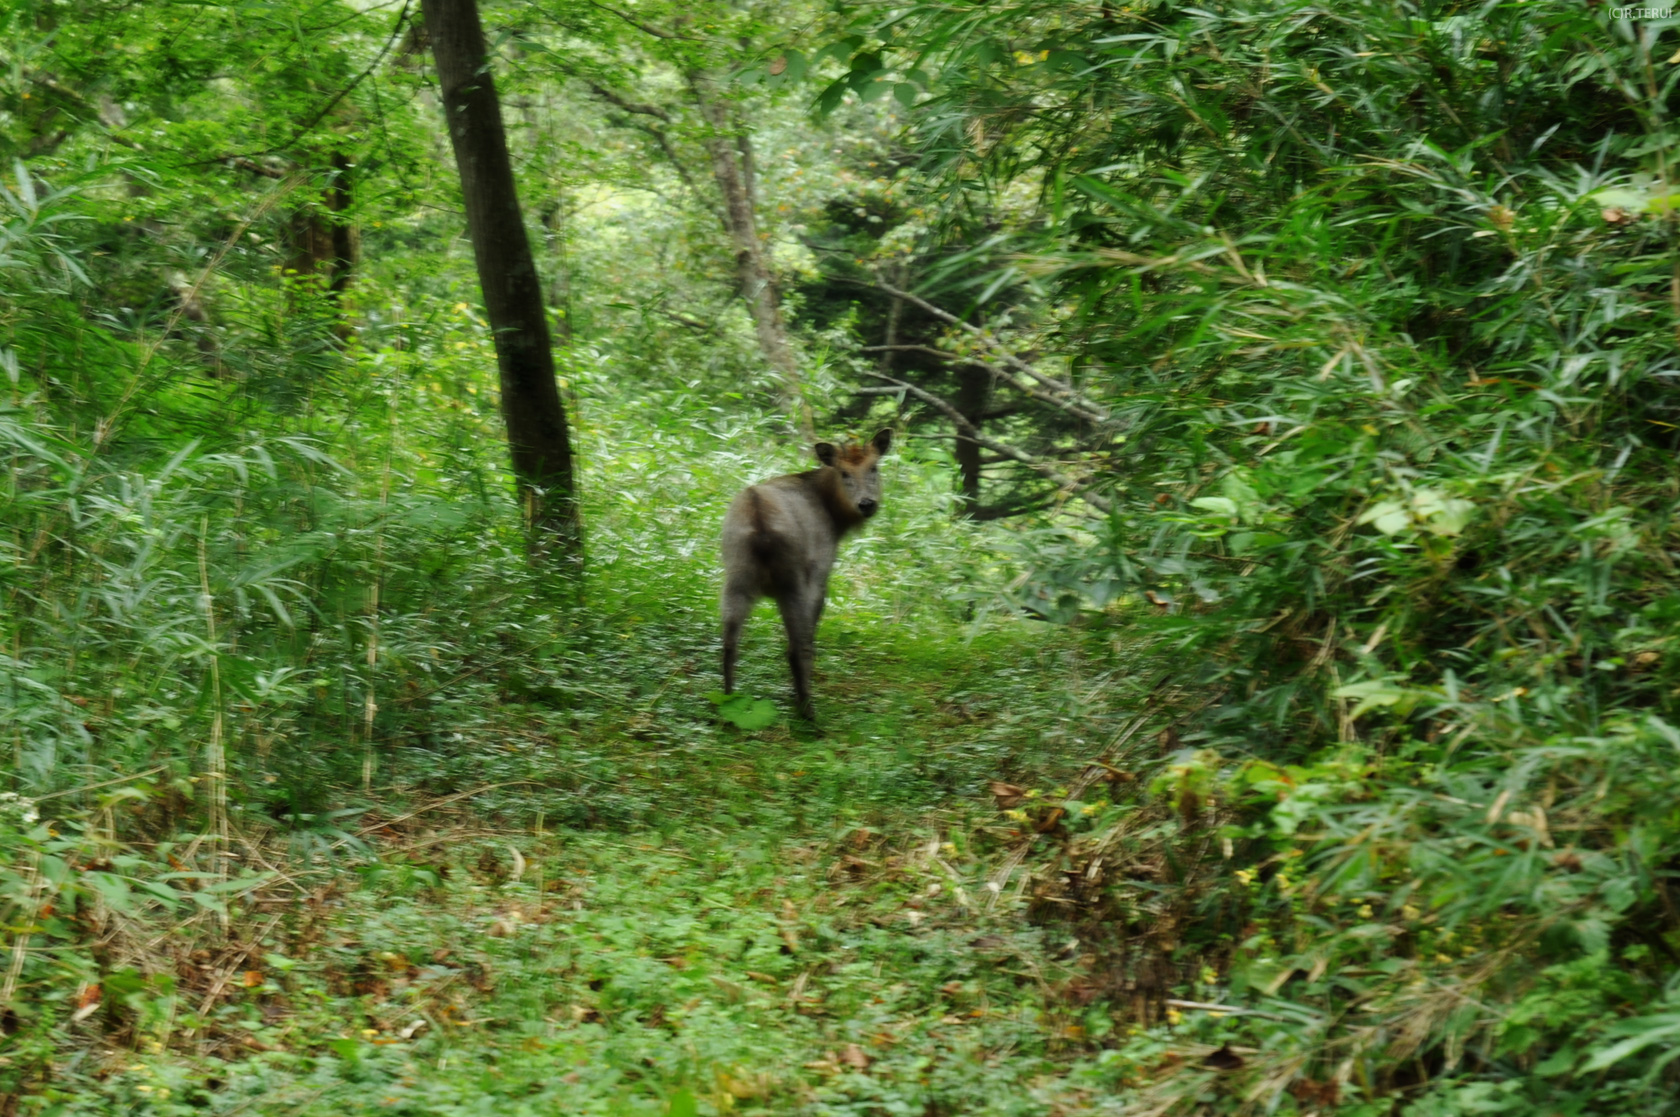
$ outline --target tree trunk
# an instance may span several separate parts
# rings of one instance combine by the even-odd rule
[[[981,428],[991,396],[992,378],[989,370],[973,365],[962,365],[955,369],[959,387],[953,402],[956,409],[977,433]],[[979,504],[981,473],[981,445],[959,429],[955,435],[955,457],[959,467],[962,493],[965,499],[965,507],[971,509]]]
[[[781,376],[792,407],[805,437],[814,438],[810,411],[801,394],[801,379],[779,306],[779,294],[765,257],[756,222],[756,177],[749,137],[731,118],[728,106],[717,90],[711,77],[702,71],[691,71],[687,78],[707,129],[704,142],[722,200],[721,216],[726,230],[734,243],[740,291],[752,317],[759,346],[767,361]]]
[[[331,155],[332,171],[318,201],[307,204],[292,215],[289,231],[291,256],[286,268],[299,279],[313,278],[318,281],[318,290],[337,317],[335,333],[343,340],[352,332],[342,316],[341,299],[352,283],[359,260],[360,237],[350,213],[353,202],[352,166],[348,157],[340,150]],[[301,300],[293,298],[294,310]],[[271,178],[283,173],[275,170]]]
[[[563,559],[581,561],[581,530],[573,456],[564,406],[558,390],[541,286],[522,218],[503,123],[475,0],[423,0],[422,8],[433,49],[447,125],[460,176],[467,220],[488,321],[494,336],[500,379],[501,407],[508,435],[513,469],[539,551],[555,545]]]
[[[326,193],[326,204],[333,215],[331,228],[332,270],[329,288],[335,302],[339,301],[351,284],[356,266],[359,262],[360,244],[359,231],[348,214],[353,202],[352,166],[348,157],[340,151],[333,154],[332,161],[334,171],[332,183]]]

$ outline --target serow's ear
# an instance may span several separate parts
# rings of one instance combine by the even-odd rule
[[[873,437],[872,444],[879,456],[884,456],[889,452],[893,437],[893,430],[889,428],[883,428]]]
[[[820,442],[814,445],[815,458],[824,466],[834,466],[838,456],[837,448],[833,444],[826,442]]]

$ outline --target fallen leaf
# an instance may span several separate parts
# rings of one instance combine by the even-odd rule
[[[1302,1077],[1290,1084],[1287,1091],[1301,1103],[1315,1106],[1334,1107],[1339,1103],[1339,1084],[1333,1080],[1322,1083],[1317,1082],[1310,1078]]]
[[[992,781],[989,785],[989,789],[1000,809],[1011,809],[1017,807],[1026,798],[1026,790],[1018,786],[999,781]]]
[[[858,1044],[848,1044],[840,1054],[839,1061],[844,1064],[859,1070],[867,1070],[872,1061],[866,1052]]]
[[[102,995],[100,985],[93,984],[84,987],[78,994],[77,999],[78,1007],[70,1018],[70,1023],[78,1023],[90,1016],[99,1009]]]

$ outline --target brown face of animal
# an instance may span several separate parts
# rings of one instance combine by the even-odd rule
[[[889,428],[880,430],[868,444],[850,444],[839,448],[828,442],[817,443],[814,448],[816,458],[824,466],[832,468],[838,472],[842,491],[864,518],[871,517],[878,511],[881,491],[878,462],[890,449],[893,431]]]

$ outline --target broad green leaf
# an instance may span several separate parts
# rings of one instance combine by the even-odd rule
[[[1615,1030],[1620,1033],[1636,1032],[1628,1038],[1596,1052],[1582,1068],[1586,1073],[1602,1070],[1655,1044],[1680,1035],[1680,1014],[1665,1014],[1634,1019],[1618,1024]]]
[[[86,878],[100,898],[114,911],[123,914],[133,914],[135,910],[130,887],[124,879],[114,874],[96,871],[86,874]]]
[[[745,695],[736,695],[719,704],[719,716],[743,730],[755,731],[767,727],[777,719],[777,712],[775,704],[765,699],[755,699]]]
[[[1411,524],[1411,516],[1405,505],[1394,501],[1383,501],[1369,507],[1358,518],[1356,523],[1362,525],[1369,524],[1376,527],[1378,531],[1386,535],[1394,535],[1406,529]]]
[[[1367,681],[1343,685],[1332,692],[1333,697],[1356,700],[1357,703],[1349,714],[1350,718],[1357,718],[1374,708],[1395,706],[1406,700],[1411,692],[1383,681]]]

